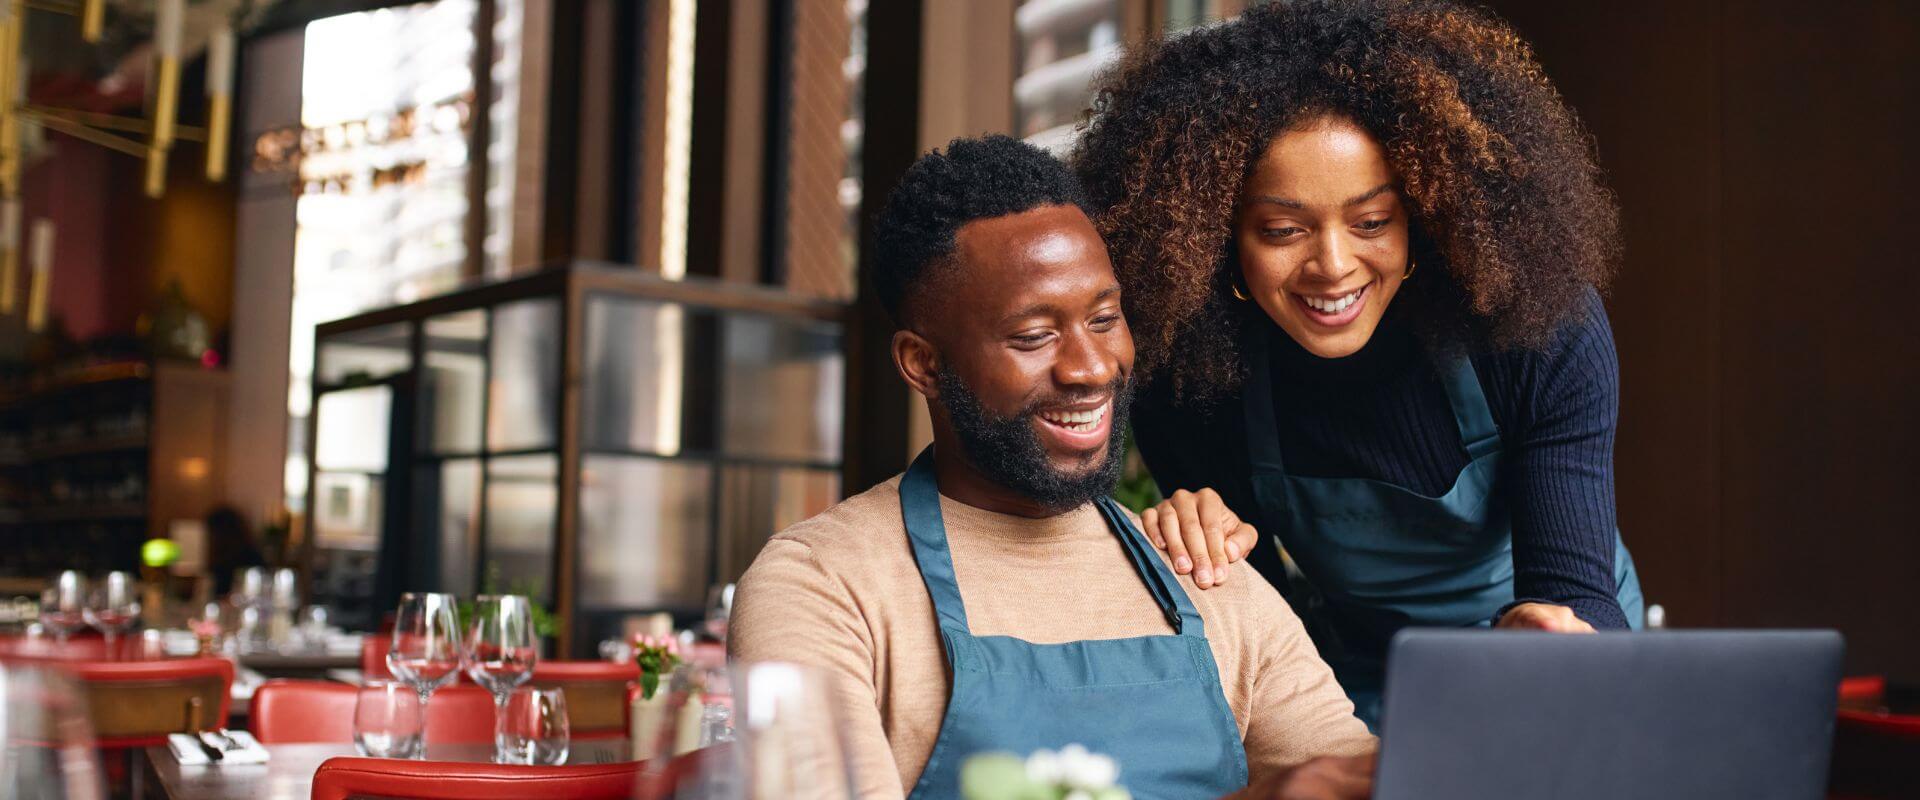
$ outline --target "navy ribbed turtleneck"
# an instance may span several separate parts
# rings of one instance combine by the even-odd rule
[[[1615,599],[1613,568],[1615,517],[1612,455],[1618,404],[1617,359],[1605,312],[1597,294],[1590,294],[1583,318],[1564,329],[1543,349],[1471,354],[1505,449],[1498,491],[1511,512],[1517,603],[1531,600],[1565,604],[1597,628],[1626,628],[1627,622]],[[1323,359],[1306,352],[1282,332],[1271,337],[1276,422],[1287,472],[1301,476],[1376,479],[1426,495],[1444,494],[1468,462],[1444,389],[1423,346],[1391,309],[1367,347],[1347,358]],[[1216,488],[1234,511],[1266,532],[1278,530],[1262,518],[1251,492],[1244,425],[1237,394],[1200,407],[1171,403],[1163,380],[1144,391],[1132,415],[1137,445],[1162,490]],[[1279,561],[1269,548],[1258,548],[1248,561],[1277,586],[1286,585]]]

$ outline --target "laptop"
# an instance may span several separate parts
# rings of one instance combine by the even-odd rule
[[[1817,800],[1824,797],[1844,643],[1835,631],[1671,631],[1569,635],[1480,630],[1407,629],[1395,636],[1389,651],[1374,800],[1492,800],[1502,798],[1569,800],[1631,800],[1731,798],[1742,800]]]

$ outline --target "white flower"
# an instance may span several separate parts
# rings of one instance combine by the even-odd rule
[[[1069,792],[1064,796],[1063,800],[1093,800],[1093,796],[1084,790],[1075,789]]]
[[[1057,773],[1059,783],[1065,786],[1080,789],[1098,789],[1111,787],[1117,777],[1118,768],[1113,759],[1107,756],[1089,752],[1083,745],[1069,744],[1061,750],[1057,757]]]
[[[1028,779],[1036,783],[1052,785],[1062,779],[1062,762],[1052,751],[1041,749],[1031,754],[1026,761],[1025,768]]]

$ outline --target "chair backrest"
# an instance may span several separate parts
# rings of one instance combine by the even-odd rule
[[[630,762],[611,764],[545,766],[502,765],[478,763],[418,761],[348,757],[336,757],[323,762],[313,777],[311,800],[345,800],[358,797],[399,798],[405,800],[486,800],[510,798],[517,800],[628,800],[633,796],[639,765]]]
[[[325,681],[295,680],[271,680],[256,690],[250,711],[250,727],[256,739],[265,744],[314,743],[352,743],[353,719],[358,689],[350,685]],[[426,736],[429,743],[492,743],[494,712],[491,696],[477,686],[448,686],[434,692],[429,703]]]
[[[384,634],[367,634],[362,640],[360,667],[364,679],[392,679],[393,675],[387,665],[386,657],[391,644],[391,636]]]
[[[75,676],[86,696],[89,717],[101,748],[142,747],[165,743],[167,734],[188,730],[197,718],[201,728],[224,727],[228,716],[234,672],[233,663],[221,658],[187,658],[132,661],[64,661],[55,663]]]
[[[639,678],[638,668],[631,662],[622,664],[598,660],[577,661],[541,661],[536,664],[530,683],[541,688],[560,688],[565,692],[571,736],[578,738],[619,738],[627,736],[630,711],[627,691]]]

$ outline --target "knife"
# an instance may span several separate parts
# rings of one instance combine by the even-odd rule
[[[208,757],[211,762],[221,762],[224,758],[223,750],[209,743],[209,738],[212,734],[203,731],[194,735],[195,740],[202,750]]]

